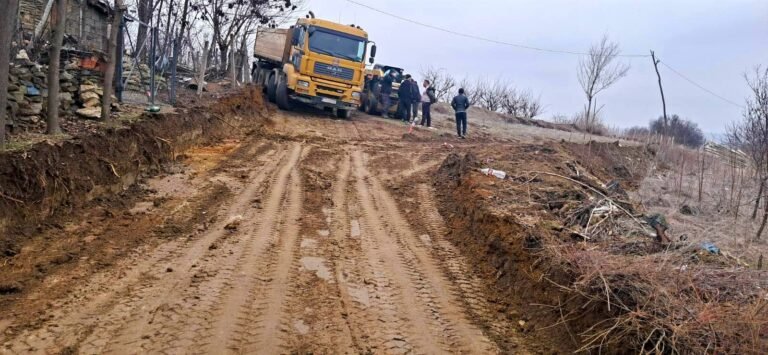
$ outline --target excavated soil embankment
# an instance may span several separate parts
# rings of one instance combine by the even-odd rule
[[[764,271],[746,269],[722,253],[712,252],[685,240],[685,226],[668,226],[665,217],[632,202],[626,190],[635,190],[648,172],[654,152],[643,147],[621,147],[617,144],[563,144],[542,146],[479,147],[463,157],[452,153],[437,172],[441,211],[452,227],[449,236],[496,286],[497,298],[508,305],[505,314],[518,322],[519,329],[551,344],[554,349],[581,352],[620,353],[765,353],[768,322],[764,290],[767,286]],[[478,168],[489,167],[509,172],[505,180],[479,174]],[[659,230],[670,239],[658,238]]]
[[[220,140],[244,129],[253,129],[264,121],[251,119],[265,117],[260,93],[254,89],[247,89],[240,93],[223,98],[206,107],[199,106],[168,114],[147,114],[140,120],[126,127],[109,127],[97,133],[77,137],[59,144],[39,143],[26,150],[0,153],[0,256],[9,257],[17,253],[24,240],[50,224],[55,218],[73,213],[92,201],[122,193],[142,177],[152,176],[162,171],[186,150],[195,146]]]

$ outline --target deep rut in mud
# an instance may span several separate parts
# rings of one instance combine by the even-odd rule
[[[408,164],[382,170],[373,163],[395,131],[381,136],[365,127],[365,121],[347,122],[315,118],[294,118],[284,114],[281,138],[268,140],[254,136],[241,143],[238,154],[224,156],[217,166],[226,167],[220,175],[196,179],[210,185],[226,183],[231,194],[220,209],[206,212],[203,206],[193,212],[209,215],[191,228],[194,232],[175,235],[154,248],[138,249],[131,257],[116,264],[113,269],[85,278],[67,298],[51,301],[49,312],[33,324],[17,324],[19,331],[5,336],[0,353],[53,352],[70,351],[84,353],[281,353],[297,352],[342,353],[496,353],[510,351],[505,342],[516,336],[509,325],[500,321],[483,293],[483,285],[454,246],[444,238],[447,227],[437,209],[431,186],[422,181],[415,183],[417,209],[405,208],[388,187],[392,181],[410,179],[436,169],[443,156],[440,152],[423,162],[424,155],[404,154],[411,148],[395,143],[389,149]],[[199,187],[198,194],[216,193]]]

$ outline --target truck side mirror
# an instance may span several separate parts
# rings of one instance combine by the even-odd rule
[[[374,44],[371,48],[370,58],[372,59],[376,56],[377,46]]]

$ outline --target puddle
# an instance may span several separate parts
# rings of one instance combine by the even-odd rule
[[[331,281],[331,274],[330,270],[326,267],[324,263],[325,259],[318,257],[301,257],[300,261],[303,268],[310,271],[314,271],[316,275],[326,281]]]
[[[368,291],[366,288],[358,287],[352,285],[348,285],[347,289],[350,296],[354,301],[359,303],[367,307],[371,306],[370,305],[370,299]]]
[[[425,245],[430,246],[431,246],[432,242],[431,239],[428,234],[422,234],[424,235],[420,235],[419,237]]]
[[[302,335],[306,335],[309,331],[310,330],[309,326],[305,324],[303,320],[298,320],[294,321],[293,325],[297,332],[298,332]]]
[[[358,220],[352,220],[351,223],[351,237],[354,238],[359,238],[361,233],[360,228],[360,226]]]
[[[328,237],[330,235],[330,231],[328,230],[319,230],[317,231],[318,235],[319,235],[323,237]]]
[[[307,238],[303,238],[300,245],[301,248],[307,248],[312,249],[316,248],[317,242],[316,240]]]

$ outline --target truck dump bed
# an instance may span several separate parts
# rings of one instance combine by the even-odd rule
[[[287,38],[289,33],[289,29],[267,28],[259,28],[254,45],[254,56],[257,58],[268,61],[279,63],[283,61],[284,54],[285,54]]]

